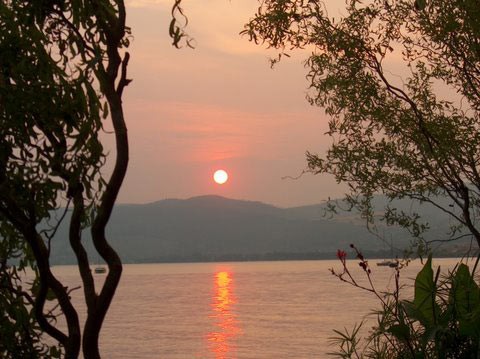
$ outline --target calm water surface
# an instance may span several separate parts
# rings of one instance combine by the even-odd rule
[[[216,358],[323,358],[331,349],[328,339],[332,334],[332,329],[352,328],[353,323],[361,321],[371,310],[378,307],[372,295],[341,282],[330,274],[329,268],[341,269],[339,261],[282,261],[278,262],[259,262],[125,265],[121,283],[104,325],[101,338],[102,353],[105,358]],[[374,281],[380,290],[394,287],[394,269],[372,265]],[[75,267],[59,266],[54,269],[58,276],[71,286],[78,286],[79,280]],[[402,274],[404,282],[408,283],[420,267],[420,263],[414,261]],[[433,262],[445,269],[457,260],[440,259]],[[77,306],[83,307],[80,290],[73,293]],[[350,265],[361,279],[362,275],[353,261]],[[105,275],[95,275],[99,284]],[[411,287],[405,293],[410,295]]]

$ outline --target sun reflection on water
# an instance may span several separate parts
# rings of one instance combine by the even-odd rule
[[[236,302],[236,298],[234,292],[233,273],[226,271],[220,271],[215,273],[214,282],[214,293],[211,304],[213,312],[210,316],[214,321],[214,330],[207,334],[207,338],[210,352],[215,355],[215,359],[221,359],[234,358],[236,349],[235,344],[235,339],[241,332],[238,321],[237,316],[232,308]]]

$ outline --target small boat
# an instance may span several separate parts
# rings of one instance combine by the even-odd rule
[[[396,268],[398,266],[398,262],[396,261],[388,260],[384,260],[380,262],[377,262],[376,265],[379,266],[387,266],[391,268]]]
[[[94,273],[98,274],[102,274],[107,272],[107,269],[104,267],[97,267],[94,269]]]
[[[397,260],[387,259],[382,260],[384,261],[378,262],[375,264],[378,266],[384,266],[392,268],[397,268],[399,264],[398,259],[397,257]],[[391,257],[389,258],[393,258],[393,244],[392,237],[390,237],[390,241]],[[384,246],[386,244],[385,240],[384,242]]]

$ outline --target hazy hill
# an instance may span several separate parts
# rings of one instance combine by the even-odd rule
[[[362,222],[351,214],[346,214],[330,219],[323,218],[324,204],[283,209],[259,202],[234,200],[216,196],[202,196],[185,200],[169,199],[143,205],[117,205],[110,221],[108,229],[108,237],[125,262],[198,261],[225,260],[305,258],[333,257],[338,248],[346,248],[350,243],[354,243],[364,251],[390,251],[382,242],[374,238],[365,228]],[[53,263],[70,263],[74,261],[73,254],[65,242],[67,230],[61,227],[54,241]],[[406,234],[395,229],[392,235],[395,240],[394,246],[404,248],[408,242]],[[87,245],[87,249],[92,250],[91,245]]]

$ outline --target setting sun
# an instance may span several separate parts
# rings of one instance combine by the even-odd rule
[[[220,169],[215,172],[213,176],[214,181],[218,184],[224,184],[228,179],[228,175],[226,171]]]

